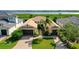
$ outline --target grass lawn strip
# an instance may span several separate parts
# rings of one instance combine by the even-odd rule
[[[53,39],[41,39],[39,38],[32,41],[38,40],[36,41],[39,43],[36,43],[32,42],[32,48],[35,49],[50,49],[55,48],[55,45]],[[39,42],[39,40],[40,40],[40,41]]]
[[[6,42],[7,41],[3,40],[1,41],[0,42],[0,49],[10,49],[14,47],[16,45],[17,41],[13,42],[6,43]]]

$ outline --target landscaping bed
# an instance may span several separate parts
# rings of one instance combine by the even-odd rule
[[[66,44],[67,48],[72,49],[79,49],[79,43],[71,42],[69,42],[71,41],[67,42],[67,46]]]
[[[0,41],[0,49],[10,49],[14,47],[17,43],[17,42],[22,36],[23,35],[21,30],[17,29],[19,30],[15,30],[12,34],[11,37],[7,38],[7,39]]]
[[[38,39],[34,39],[32,42],[32,48],[35,49],[54,49],[55,48],[55,44],[52,38],[36,38]]]

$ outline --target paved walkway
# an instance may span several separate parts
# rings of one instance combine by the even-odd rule
[[[18,42],[14,48],[12,49],[32,49],[32,43],[31,40],[32,42],[31,38],[33,37],[29,36],[23,36]]]
[[[54,49],[67,49],[67,47],[65,45],[65,43],[64,45],[62,41],[60,41],[59,37],[56,37],[54,40],[56,44],[56,48]]]
[[[18,42],[15,47],[12,48],[15,49],[32,49],[32,40],[38,38],[42,36],[35,37],[29,36],[23,36]]]

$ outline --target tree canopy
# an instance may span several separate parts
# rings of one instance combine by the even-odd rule
[[[67,23],[67,24],[63,26],[63,31],[59,31],[63,33],[61,35],[67,38],[68,40],[73,41],[77,40],[77,39],[79,36],[79,26],[75,24],[71,23]]]

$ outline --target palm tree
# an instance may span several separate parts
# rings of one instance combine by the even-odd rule
[[[41,31],[43,34],[46,30],[44,21],[40,21],[40,23],[38,23],[38,29],[41,35]]]
[[[39,24],[38,25],[38,29],[41,33],[42,31],[42,34],[47,34],[47,36],[50,32],[50,25],[52,24],[52,20],[49,19],[47,15],[46,20],[41,20]]]
[[[46,17],[45,24],[46,31],[45,32],[49,35],[51,31],[50,27],[52,23],[52,19],[51,21],[49,17]]]

